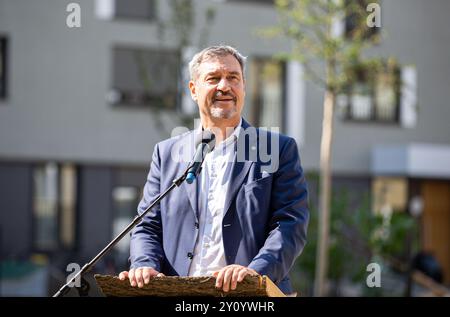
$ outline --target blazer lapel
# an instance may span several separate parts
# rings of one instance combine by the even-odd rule
[[[183,161],[179,163],[180,168],[178,177],[186,170],[192,159],[195,153],[196,145],[199,141],[198,140],[197,132],[195,129],[193,132],[188,134],[185,138],[180,139],[180,142],[186,146],[186,150],[187,156]],[[196,219],[198,220],[197,210],[198,206],[198,201],[197,180],[191,184],[189,184],[185,181],[182,182],[181,186],[185,191],[188,197],[191,207]]]
[[[198,206],[197,205],[197,185],[196,181],[191,184],[188,184],[185,180],[182,184],[182,186],[185,190],[187,194],[190,204],[194,213],[196,219],[198,218],[197,211]],[[187,163],[186,166],[187,168]]]
[[[226,215],[231,205],[232,200],[233,200],[240,188],[250,168],[253,163],[252,161],[238,162],[235,155],[230,183],[229,183],[226,197],[224,207],[224,216]]]
[[[237,151],[245,150],[245,154],[243,157],[248,157],[250,148],[254,148],[256,142],[256,138],[249,137],[249,142],[244,142],[244,140],[240,138],[245,138],[244,132],[247,128],[252,127],[242,118],[242,128],[240,132],[236,146],[236,150],[233,163],[232,169],[232,173],[229,185],[228,186],[227,193],[224,206],[224,218],[228,211],[232,202],[244,181],[247,174],[250,168],[254,162],[248,159],[242,160],[237,158],[243,158],[242,155],[237,155]],[[240,144],[244,144],[244,148],[239,148],[239,139],[242,141]]]

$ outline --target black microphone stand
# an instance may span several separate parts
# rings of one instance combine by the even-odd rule
[[[153,203],[143,211],[140,215],[136,216],[132,222],[119,234],[102,250],[89,262],[83,266],[79,272],[75,275],[52,296],[55,297],[59,297],[63,296],[69,292],[71,287],[70,284],[75,285],[75,281],[80,277],[81,285],[76,287],[78,291],[80,296],[88,296],[88,292],[90,287],[88,282],[84,279],[83,275],[91,270],[96,263],[115,245],[132,229],[136,226],[155,205],[171,191],[176,187],[179,187],[184,180],[185,180],[189,170],[193,166],[190,163],[185,172],[178,178],[173,181],[171,186],[165,191],[157,197]]]

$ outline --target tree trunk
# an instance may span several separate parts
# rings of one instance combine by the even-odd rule
[[[328,255],[329,233],[331,194],[331,154],[333,127],[333,118],[335,99],[335,93],[332,89],[327,89],[325,94],[321,144],[320,155],[320,193],[319,204],[318,241],[318,245],[316,257],[316,266],[315,277],[314,296],[324,296],[326,291],[325,286],[328,269]]]

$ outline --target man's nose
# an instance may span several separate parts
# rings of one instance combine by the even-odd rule
[[[226,91],[230,90],[230,86],[228,81],[227,78],[222,78],[219,82],[217,88],[217,89],[222,91]]]

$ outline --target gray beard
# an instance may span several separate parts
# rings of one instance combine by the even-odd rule
[[[214,118],[229,119],[233,117],[237,112],[236,106],[232,106],[234,107],[231,109],[223,109],[219,107],[214,107],[210,108],[210,115]]]

